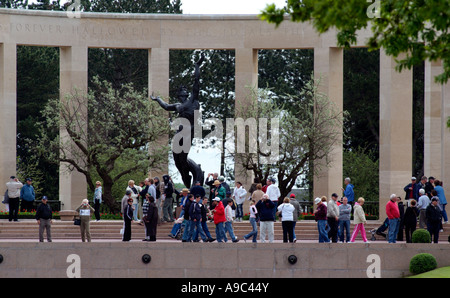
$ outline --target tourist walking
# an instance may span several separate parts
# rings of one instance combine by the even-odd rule
[[[349,242],[350,240],[350,220],[352,208],[350,204],[348,204],[348,200],[347,197],[343,197],[342,202],[342,204],[338,206],[339,210],[339,241],[343,243],[344,241],[344,229],[345,231],[345,242]]]
[[[328,234],[326,230],[327,218],[327,207],[323,201],[322,203],[322,199],[317,197],[314,202],[317,206],[315,212],[314,210],[315,219],[317,223],[318,230],[319,236],[319,243],[330,242],[328,236]]]
[[[251,237],[252,237],[252,242],[256,243],[257,241],[257,216],[259,216],[258,213],[257,209],[255,205],[255,201],[253,200],[250,201],[249,212],[249,221],[252,227],[252,231],[244,236],[244,242]]]
[[[133,219],[134,208],[133,207],[133,198],[129,197],[126,202],[128,202],[127,203],[124,209],[123,217],[124,221],[123,228],[123,236],[122,241],[126,242],[131,240],[132,232],[131,227],[131,223]]]
[[[220,197],[215,197],[213,200],[212,207],[215,207],[211,211],[211,212],[214,216],[214,223],[216,226],[216,231],[215,229],[216,234],[217,242],[222,242],[226,241],[226,237],[224,227],[224,223],[226,220],[224,207]]]
[[[329,201],[327,207],[327,223],[329,227],[328,237],[333,243],[337,243],[338,239],[338,225],[339,213],[339,209],[336,202],[339,196],[335,193],[333,193],[330,200]]]
[[[426,209],[431,202],[429,197],[426,194],[425,189],[420,189],[419,191],[420,195],[417,207],[419,210],[419,228],[424,229],[427,221],[426,218]]]
[[[233,242],[239,242],[239,241],[235,235],[234,232],[232,224],[233,222],[233,209],[232,211],[233,200],[230,200],[226,203],[228,203],[225,209],[225,219],[226,217],[225,226],[225,233],[229,232],[228,233]]]
[[[85,242],[87,239],[87,242],[91,242],[90,225],[91,212],[95,212],[94,208],[89,205],[89,201],[87,199],[83,199],[82,203],[75,211],[79,213],[80,221],[81,219],[80,229],[82,242]]]
[[[189,209],[189,212],[192,223],[191,222],[192,228],[191,226],[193,236],[192,238],[194,242],[198,242],[198,234],[200,234],[200,236],[203,242],[208,242],[206,235],[202,228],[201,221],[202,223],[202,205],[200,202],[202,198],[203,197],[199,194],[195,195],[195,199],[191,205]]]
[[[275,217],[273,211],[276,207],[275,203],[270,200],[268,195],[264,194],[261,200],[257,202],[256,207],[258,211],[259,215],[260,223],[260,241],[265,244],[266,240],[266,235],[269,242],[273,244],[274,236],[274,223]]]
[[[362,207],[364,204],[364,198],[360,197],[354,207],[354,221],[355,227],[351,237],[350,242],[351,243],[355,242],[355,239],[359,232],[360,232],[364,242],[368,243],[364,226],[366,224],[366,220],[363,208]]]
[[[147,193],[146,198],[143,204],[142,211],[143,209],[143,220],[145,227],[145,237],[142,241],[156,241],[157,227],[159,218],[158,209],[155,202],[155,198],[151,196]]]
[[[39,242],[44,242],[44,229],[46,232],[47,240],[48,242],[52,242],[51,232],[52,216],[52,211],[50,205],[46,202],[48,202],[48,198],[44,195],[42,198],[42,202],[37,208],[35,217],[39,226]]]
[[[189,212],[191,206],[194,200],[193,194],[189,194],[184,206],[184,222],[185,226],[182,237],[182,242],[190,242],[192,241],[193,231],[192,219]]]
[[[96,221],[100,221],[100,205],[102,202],[102,188],[101,183],[102,182],[98,181],[96,183],[96,189],[95,189],[93,201],[94,201],[94,207],[95,211],[94,213],[96,220]]]
[[[10,181],[6,183],[7,191],[8,191],[9,205],[9,214],[8,218],[10,222],[13,221],[17,222],[18,220],[19,205],[20,195],[20,191],[23,186],[23,185],[15,176],[11,176]]]
[[[399,229],[400,219],[400,214],[397,203],[397,197],[395,194],[391,194],[389,202],[386,205],[386,213],[389,220],[388,242],[391,243],[396,243],[398,233]]]
[[[200,205],[201,211],[201,228],[205,234],[207,238],[207,241],[212,242],[216,239],[212,237],[209,231],[207,224],[207,216],[209,212],[208,207],[208,198],[205,197]],[[200,230],[196,229],[193,236],[194,242],[199,240],[198,239],[199,231]]]
[[[285,243],[289,241],[290,243],[294,242],[294,238],[293,231],[294,227],[293,222],[294,224],[294,218],[293,214],[295,210],[295,207],[290,203],[290,199],[286,197],[283,201],[283,203],[279,205],[277,209],[282,222],[283,238],[283,242]]]
[[[410,200],[409,205],[406,209],[404,216],[404,222],[406,241],[408,243],[412,243],[412,235],[413,233],[416,229],[417,223],[417,219],[419,215],[419,211],[417,207],[416,208],[417,202],[414,199]]]

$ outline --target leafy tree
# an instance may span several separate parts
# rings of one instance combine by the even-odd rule
[[[110,83],[93,78],[97,87],[86,95],[75,92],[61,99],[50,100],[43,112],[45,120],[37,125],[40,127],[40,136],[38,140],[38,151],[49,160],[58,164],[62,162],[68,164],[68,171],[75,170],[85,175],[87,183],[92,192],[96,186],[90,170],[94,169],[103,182],[103,194],[106,204],[114,213],[118,208],[112,193],[112,185],[122,177],[135,171],[157,168],[167,160],[168,152],[167,146],[162,146],[157,142],[158,138],[167,134],[169,130],[163,111],[156,103],[147,99],[146,92],[137,92],[130,83],[125,85],[119,90],[113,89]],[[59,129],[66,132],[66,138],[60,138]],[[117,172],[117,163],[120,159],[122,170]]]
[[[293,22],[311,22],[318,33],[323,33],[334,27],[338,30],[337,37],[338,45],[347,47],[356,43],[358,30],[370,27],[373,35],[367,40],[367,46],[372,50],[383,48],[389,56],[397,57],[401,54],[405,54],[405,58],[397,60],[397,68],[400,72],[404,68],[410,69],[426,60],[435,61],[442,60],[444,72],[436,77],[436,82],[446,83],[450,77],[450,36],[448,30],[450,26],[450,4],[449,0],[440,1],[376,0],[372,3],[362,0],[345,1],[323,0],[287,0],[286,5],[280,9],[273,4],[267,6],[260,16],[264,20],[278,25],[284,21],[287,13]]]
[[[341,134],[340,129],[345,113],[339,112],[326,95],[318,91],[320,80],[315,78],[311,75],[311,79],[307,82],[297,97],[287,96],[291,99],[289,105],[295,105],[295,108],[279,104],[272,100],[270,90],[263,90],[253,96],[254,103],[245,109],[239,116],[245,119],[254,118],[258,124],[260,119],[268,119],[277,118],[279,125],[278,133],[272,130],[267,142],[264,135],[261,131],[261,126],[257,138],[256,154],[246,149],[244,154],[234,150],[230,151],[241,164],[244,170],[253,172],[255,178],[259,178],[260,181],[266,181],[269,176],[276,176],[281,193],[281,197],[285,197],[297,183],[297,179],[309,172],[309,164],[316,163],[313,174],[317,173],[322,169],[330,164],[329,154],[333,146]],[[276,144],[277,136],[279,149],[278,159],[267,159],[270,154],[260,145],[265,143]],[[269,124],[272,128],[274,123],[270,120]],[[292,109],[298,113],[293,114]],[[247,138],[250,133],[246,132]],[[317,161],[321,161],[320,165]]]

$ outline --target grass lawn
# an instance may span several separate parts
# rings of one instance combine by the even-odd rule
[[[431,271],[416,275],[412,276],[409,277],[412,278],[450,278],[450,266],[446,267],[444,267],[436,269]]]

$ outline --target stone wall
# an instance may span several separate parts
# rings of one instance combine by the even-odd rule
[[[275,243],[271,244],[231,243],[222,244],[216,243],[188,243],[100,242],[87,243],[75,242],[34,243],[26,242],[17,242],[15,243],[0,243],[0,250],[3,260],[0,264],[0,278],[36,277],[43,278],[64,278],[68,277],[99,278],[121,277],[130,278],[138,277],[145,278],[270,278],[276,277],[311,278],[341,278],[370,277],[393,278],[408,276],[410,258],[419,253],[428,252],[435,256],[439,267],[450,266],[450,247],[449,243],[435,244],[399,244],[375,243],[333,244],[301,243],[291,244]],[[142,257],[147,254],[151,257],[150,263],[144,263]],[[288,259],[292,254],[298,261],[294,264],[290,264]]]

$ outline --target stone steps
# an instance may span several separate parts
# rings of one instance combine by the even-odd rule
[[[35,220],[24,220],[17,222],[9,222],[6,220],[0,220],[0,239],[36,239],[38,236],[38,226]],[[120,231],[123,225],[123,221],[117,220],[104,220],[97,222],[91,220],[90,227],[91,235],[92,239],[115,239],[119,240],[122,238]],[[52,226],[52,239],[80,239],[80,231],[79,226],[75,226],[71,221],[65,221],[55,220]],[[297,222],[295,231],[298,240],[318,240],[317,226],[315,221],[304,220]],[[251,231],[251,224],[247,221],[242,222],[234,222],[233,227],[234,231],[240,240]],[[168,235],[173,227],[173,223],[161,223],[157,229],[157,239],[164,240],[172,239]],[[144,238],[145,231],[143,226],[133,223],[132,226],[132,239]],[[369,231],[380,226],[380,221],[369,221],[365,227],[368,240],[372,236]],[[282,240],[282,227],[280,222],[274,223],[275,240]],[[446,240],[450,231],[444,224],[444,232],[440,233],[440,238]],[[215,224],[209,221],[208,226],[211,235],[215,237]],[[382,236],[377,236],[377,240],[384,240]],[[355,226],[351,223],[351,232]],[[357,240],[362,240],[361,236],[358,235]]]

